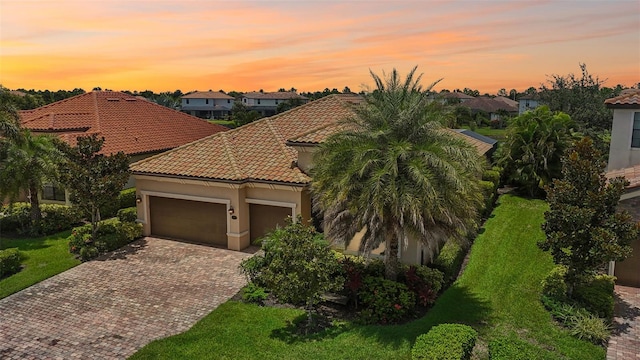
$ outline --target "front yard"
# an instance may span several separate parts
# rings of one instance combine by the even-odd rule
[[[69,252],[67,238],[71,232],[70,230],[51,235],[37,238],[6,238],[3,234],[0,238],[0,249],[17,248],[23,253],[22,270],[17,273],[0,280],[0,299],[26,288],[41,281],[78,265],[80,261],[76,259],[74,255]]]
[[[547,205],[543,201],[525,199],[509,195],[500,198],[500,202],[472,247],[470,260],[464,274],[438,300],[435,306],[422,318],[404,325],[388,326],[365,326],[344,322],[322,333],[307,337],[294,336],[289,330],[290,323],[305,314],[297,310],[262,307],[231,301],[222,305],[185,333],[153,342],[131,357],[133,359],[210,359],[213,353],[218,359],[300,359],[365,359],[370,358],[409,359],[411,347],[416,337],[437,324],[451,322],[465,323],[474,327],[480,334],[474,357],[481,359],[488,357],[487,345],[491,340],[501,337],[517,337],[539,348],[540,358],[587,359],[605,359],[605,349],[574,338],[568,332],[558,328],[540,302],[540,282],[553,266],[550,256],[537,248],[536,242],[544,236],[540,228]]]

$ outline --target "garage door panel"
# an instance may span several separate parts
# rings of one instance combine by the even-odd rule
[[[226,206],[221,204],[151,196],[149,200],[151,228],[151,235],[219,246],[227,246]]]
[[[250,204],[250,240],[253,241],[264,236],[278,226],[282,227],[286,226],[286,218],[292,215],[292,211],[290,207],[271,206],[258,204]]]
[[[630,257],[621,262],[616,262],[615,267],[615,275],[617,278],[616,283],[625,286],[640,287],[640,240],[637,239],[632,243],[633,251]]]

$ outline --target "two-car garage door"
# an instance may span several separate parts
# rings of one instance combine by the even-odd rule
[[[151,234],[155,236],[170,238],[211,245],[227,247],[227,213],[225,204],[196,201],[153,196],[149,196],[149,203]]]

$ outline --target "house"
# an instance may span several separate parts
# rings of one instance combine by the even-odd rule
[[[488,114],[490,121],[500,121],[504,115],[516,115],[518,112],[518,103],[505,97],[499,97],[493,98],[485,96],[470,99],[462,103],[462,105],[470,108],[473,114],[480,112]]]
[[[291,100],[297,100],[304,104],[308,102],[308,98],[300,95],[295,92],[270,92],[266,93],[262,92],[250,92],[244,94],[242,98],[242,103],[247,106],[250,110],[254,110],[258,112],[263,116],[268,116],[275,115],[279,104]]]
[[[623,176],[631,183],[627,186],[626,192],[622,195],[619,207],[628,210],[636,220],[640,220],[640,89],[629,89],[623,91],[620,96],[606,100],[605,103],[608,108],[613,109],[613,120],[610,149],[607,170],[607,178]],[[621,262],[615,262],[610,265],[610,274],[616,276],[618,284],[629,286],[640,287],[640,239],[636,239],[632,245],[633,251],[630,257]]]
[[[456,91],[452,92],[443,92],[437,95],[446,100],[444,101],[451,104],[461,103],[465,103],[464,102],[469,100],[474,99],[474,97],[461,92]]]
[[[252,241],[263,236],[278,225],[283,225],[287,216],[301,216],[304,221],[312,219],[312,201],[309,189],[311,179],[308,174],[316,147],[332,134],[342,129],[344,125],[339,121],[354,114],[353,107],[362,102],[362,98],[356,95],[338,94],[325,97],[274,116],[262,119],[226,132],[221,132],[159,155],[147,158],[130,166],[136,180],[137,194],[141,200],[138,206],[138,219],[144,226],[144,234],[208,244],[239,251],[249,246]],[[419,260],[420,245],[414,242],[402,251],[402,261],[413,263]],[[459,136],[475,140],[454,132]]]
[[[540,100],[538,95],[524,95],[518,99],[518,115],[520,115],[526,112],[534,109],[541,105]]]
[[[206,92],[197,91],[188,94],[181,97],[181,111],[197,117],[207,119],[222,118],[229,116],[234,103],[234,99],[233,97],[221,92],[214,92],[210,90]]]
[[[222,126],[212,124],[197,118],[124,93],[111,91],[93,91],[56,102],[31,110],[19,111],[22,128],[30,129],[33,134],[53,134],[70,145],[75,145],[77,137],[95,134],[105,138],[104,146],[100,153],[109,154],[121,151],[130,156],[132,161],[136,161],[228,129]],[[43,200],[66,201],[64,191],[48,185],[44,190]],[[132,178],[127,187],[134,185]]]

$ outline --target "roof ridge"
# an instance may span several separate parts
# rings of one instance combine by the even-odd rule
[[[267,124],[269,128],[276,138],[278,146],[281,150],[278,154],[280,158],[281,157],[287,160],[287,153],[292,149],[285,144],[287,140],[280,133],[277,128],[273,123],[273,121],[268,121]],[[302,173],[298,167],[298,171],[295,176],[302,182],[306,182],[307,180],[302,174]],[[291,170],[294,170],[294,166],[292,164]]]
[[[244,175],[237,163],[235,156],[235,154],[232,149],[230,145],[229,140],[226,135],[226,132],[221,132],[221,136],[222,138],[225,151],[226,152],[231,164],[234,171],[234,172],[238,178],[242,178],[245,176]]]
[[[96,127],[95,130],[98,134],[99,133],[101,132],[100,115],[98,109],[98,103],[97,96],[96,92],[93,91],[89,94],[92,94],[93,100],[94,111],[96,123]]]

